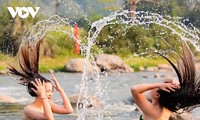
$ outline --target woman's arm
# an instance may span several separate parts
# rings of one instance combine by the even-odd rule
[[[63,106],[52,103],[51,107],[53,112],[60,114],[68,114],[73,112],[73,109],[70,102],[63,89],[62,89],[54,75],[52,73],[52,77],[51,77],[55,84],[54,88],[59,92],[62,98],[63,104]]]
[[[141,94],[147,91],[155,88],[159,88],[159,85],[160,87],[162,83],[154,83],[152,84],[141,84],[135,85],[131,87],[131,91],[132,95]]]
[[[133,98],[135,102],[142,111],[144,114],[149,115],[153,115],[151,114],[156,112],[155,110],[154,112],[154,107],[152,103],[148,101],[146,97],[141,93],[143,93],[149,90],[153,89],[158,88],[165,91],[170,92],[170,91],[174,91],[174,88],[177,88],[171,83],[154,83],[152,84],[142,84],[136,85],[131,87],[131,91]]]

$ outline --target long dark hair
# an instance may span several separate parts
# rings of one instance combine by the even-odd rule
[[[190,49],[186,43],[187,42],[182,42],[182,49],[183,53],[184,54],[180,55],[180,60],[178,60],[175,58],[177,62],[177,65],[173,64],[171,60],[170,60],[164,55],[160,53],[159,54],[167,60],[171,65],[175,71],[177,75],[180,85],[181,88],[176,90],[177,91],[168,93],[164,91],[159,90],[160,96],[159,103],[163,106],[174,112],[187,112],[193,110],[194,108],[199,106],[200,102],[200,77],[197,73],[195,64],[196,66],[195,58]]]
[[[32,88],[36,89],[34,85],[30,82],[33,81],[35,81],[35,79],[40,79],[42,81],[46,82],[50,82],[50,80],[48,80],[44,77],[39,74],[39,57],[40,45],[42,40],[40,40],[35,43],[34,42],[30,43],[31,42],[25,42],[25,43],[21,45],[19,50],[18,55],[20,70],[18,70],[14,67],[11,65],[9,65],[8,69],[10,74],[16,75],[22,77],[19,80],[19,84],[26,86],[27,86],[27,91],[31,96],[36,97],[37,95],[32,89]]]

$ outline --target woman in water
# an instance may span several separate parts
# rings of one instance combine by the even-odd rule
[[[168,120],[170,116],[171,112],[177,112],[179,113],[186,112],[190,111],[196,107],[200,104],[200,79],[199,75],[197,76],[195,64],[195,59],[192,53],[189,48],[185,42],[184,41],[182,46],[183,54],[181,57],[180,55],[180,60],[177,60],[177,66],[174,65],[167,57],[162,54],[158,53],[159,54],[163,57],[171,64],[175,71],[178,77],[178,82],[177,82],[172,79],[168,79],[166,80],[162,83],[144,84],[136,85],[131,87],[131,92],[135,102],[141,110],[143,112],[143,116],[140,117],[140,120]],[[150,90],[150,95],[152,99],[150,103],[145,96],[142,93]]]
[[[61,87],[53,74],[52,75],[51,79],[53,80],[55,85],[52,84],[51,81],[40,75],[38,71],[39,71],[39,63],[38,65],[39,59],[39,52],[41,40],[36,43],[36,44],[32,43],[30,44],[29,42],[20,48],[18,55],[19,55],[19,65],[21,69],[22,70],[18,70],[12,66],[8,67],[10,73],[14,75],[20,76],[20,84],[26,86],[27,88],[27,92],[33,97],[35,97],[35,100],[31,103],[24,107],[23,120],[54,120],[53,113],[64,114],[68,114],[73,112],[73,109],[71,105],[69,100],[64,91]],[[52,97],[54,88],[59,92],[62,98],[63,105],[59,105],[51,102]]]

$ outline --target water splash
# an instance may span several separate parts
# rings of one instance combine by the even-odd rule
[[[89,62],[91,59],[94,66],[97,66],[95,62],[93,54],[91,52],[92,47],[96,44],[96,39],[104,27],[111,25],[118,24],[124,24],[128,26],[125,29],[139,25],[142,25],[146,27],[150,26],[152,24],[156,24],[170,30],[172,34],[176,35],[182,40],[187,41],[194,45],[197,51],[200,51],[199,38],[200,31],[192,25],[188,26],[184,25],[183,23],[179,21],[182,18],[175,18],[176,20],[175,22],[173,17],[167,16],[163,16],[156,13],[146,12],[140,11],[136,12],[136,18],[133,22],[129,15],[132,12],[124,10],[125,11],[118,11],[111,14],[110,15],[99,20],[91,23],[91,27],[88,33],[87,41],[88,42],[84,44],[80,42],[82,55],[86,57],[80,88],[80,95],[79,100],[77,106],[77,110],[78,116],[77,120],[84,120],[88,119],[94,120],[113,119],[109,115],[108,110],[105,106],[108,104],[106,102],[110,100],[107,94],[106,89],[109,85],[109,80],[107,80],[107,74],[101,75],[99,71],[95,69],[92,72],[88,70]],[[23,38],[23,42],[29,41],[33,41],[43,39],[48,32],[53,31],[62,32],[74,39],[77,39],[73,35],[73,27],[71,27],[71,21],[67,18],[63,18],[57,15],[53,15],[49,19],[38,22],[33,26],[31,28]],[[91,96],[96,99],[92,99],[95,103],[99,102],[101,105],[96,107],[88,108],[91,104]],[[69,30],[64,30],[60,29],[60,25],[68,26],[72,29]]]
[[[93,58],[90,53],[91,48],[95,43],[96,38],[104,27],[113,24],[125,24],[129,25],[126,27],[132,27],[136,25],[141,25],[148,26],[151,24],[156,24],[162,26],[171,30],[171,33],[176,35],[180,37],[181,40],[187,41],[193,44],[198,52],[199,50],[200,52],[200,47],[199,42],[200,38],[199,37],[200,31],[192,25],[188,26],[185,25],[178,20],[174,22],[174,18],[173,18],[169,16],[165,16],[165,17],[156,13],[147,12],[139,11],[136,13],[137,17],[134,22],[128,15],[129,13],[130,15],[130,11],[126,11],[115,12],[110,15],[92,23],[91,28],[88,34],[88,43],[86,57],[86,61],[89,61],[89,58]],[[82,83],[83,83],[80,90],[80,94],[84,96],[86,100],[88,99],[88,96],[89,86],[87,86],[89,80],[87,76],[87,64],[86,64],[83,75],[82,79]],[[85,101],[85,105],[83,110],[79,111],[78,110],[79,115],[78,120],[82,120],[89,119],[91,119],[87,117],[87,109],[85,109],[85,108],[89,102]],[[97,82],[97,88],[94,88],[98,91],[102,90],[99,72],[95,72],[95,74],[93,74],[93,79],[94,77]],[[93,114],[93,120],[101,120],[103,119],[103,115],[101,115],[101,110],[99,107],[98,111],[99,111],[97,115]],[[101,92],[99,93],[97,92],[97,98],[102,99]],[[181,18],[177,18],[175,19],[179,19]]]

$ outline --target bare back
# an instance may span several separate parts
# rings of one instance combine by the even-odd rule
[[[158,112],[153,114],[155,115],[151,116],[147,115],[144,114],[143,116],[144,120],[169,120],[170,114],[171,116],[171,111],[167,110],[169,109],[163,108],[159,110],[160,109],[154,108],[158,110],[155,110]]]

